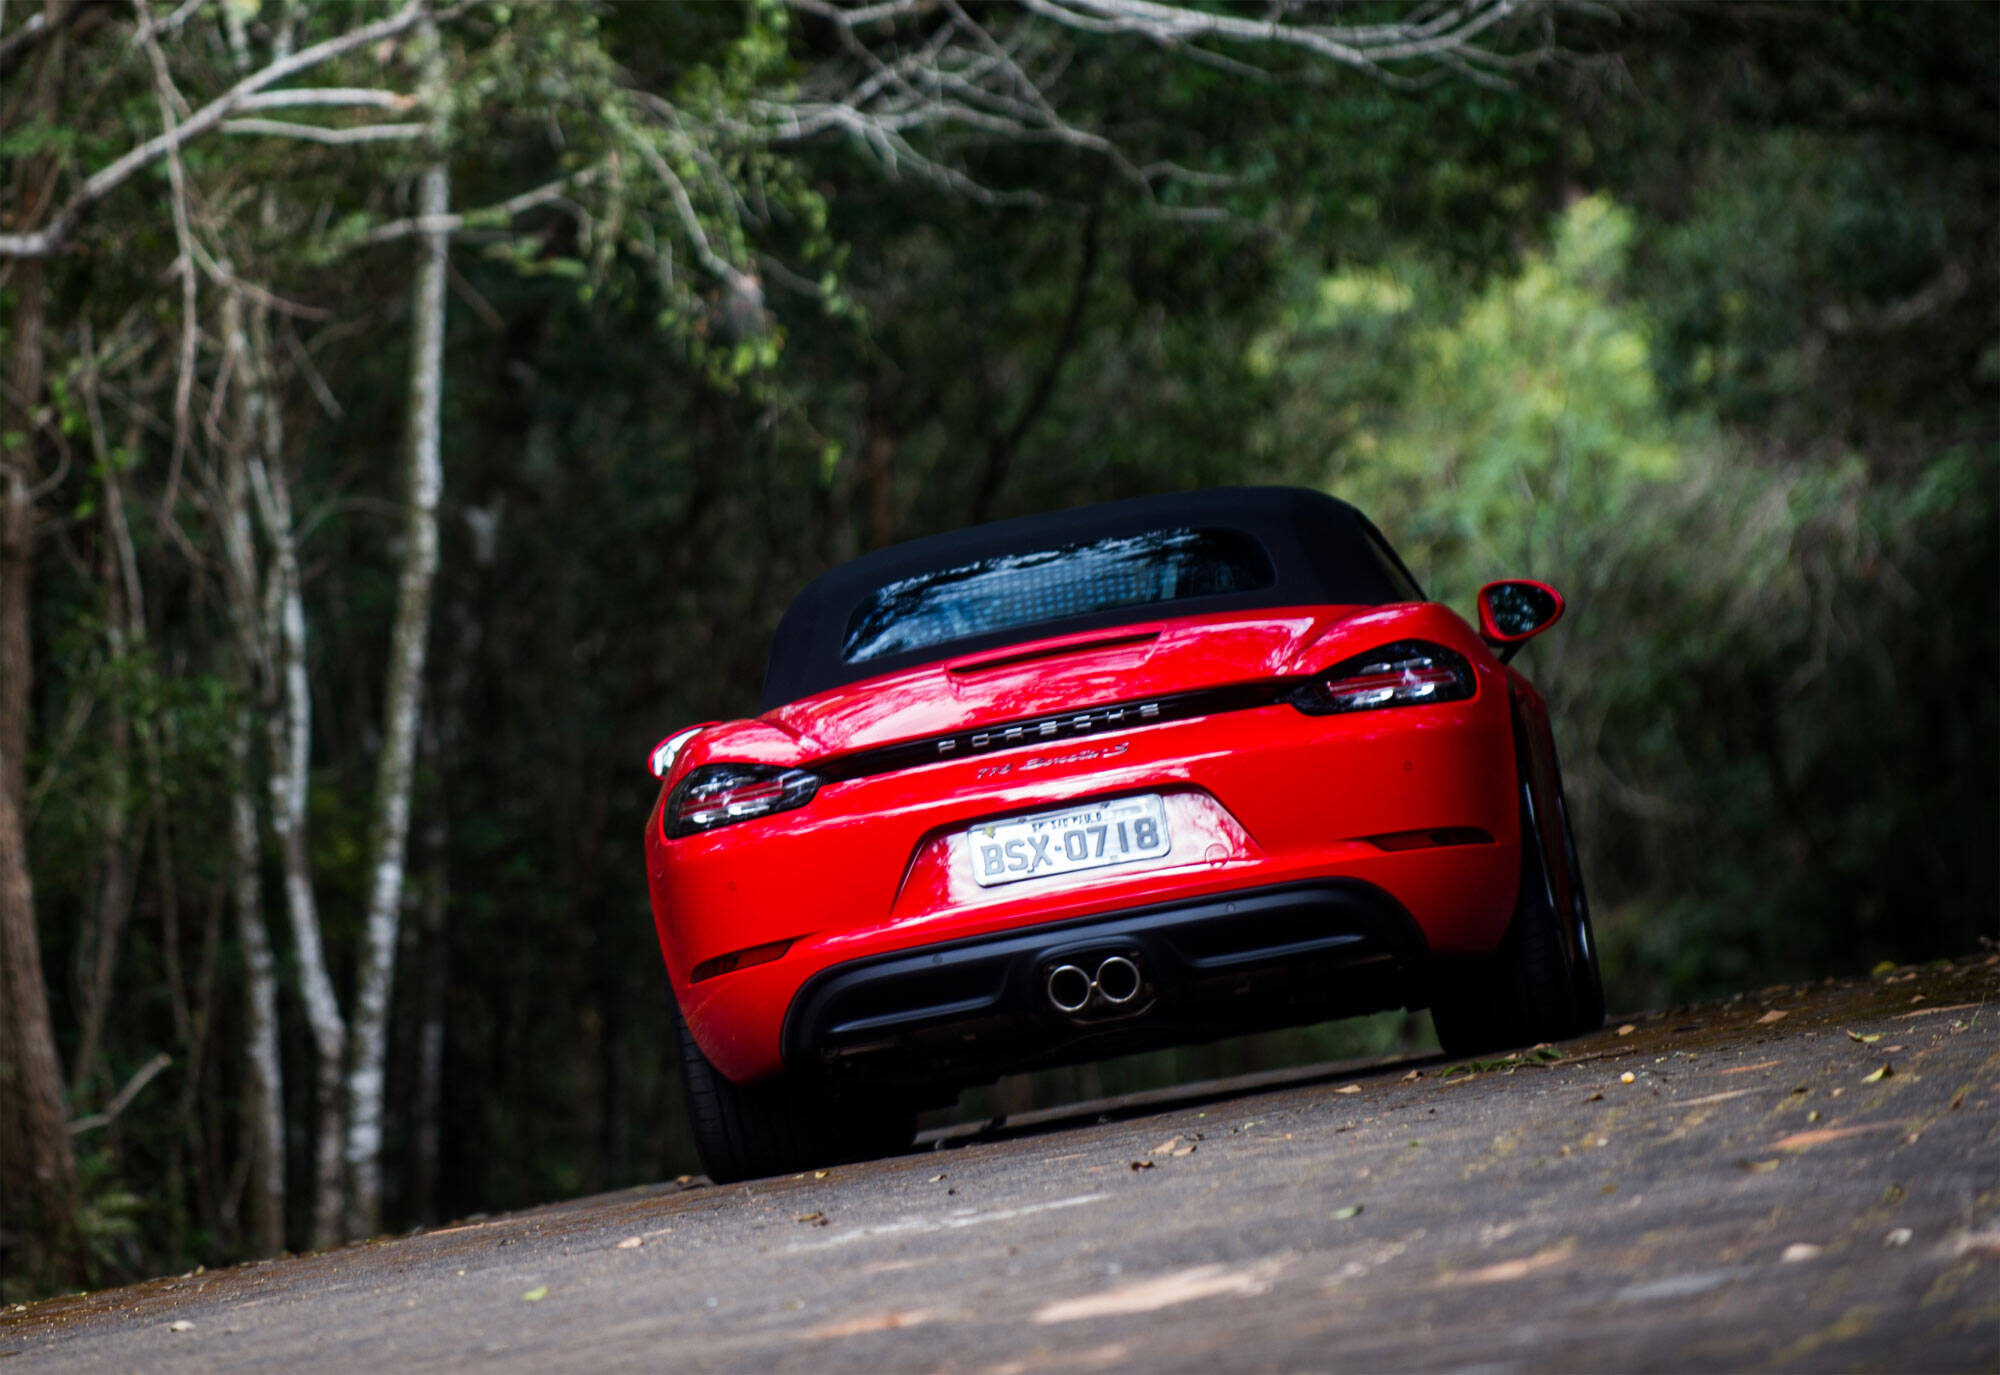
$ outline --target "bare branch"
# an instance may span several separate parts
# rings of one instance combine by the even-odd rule
[[[367,125],[339,128],[257,118],[224,121],[220,127],[221,133],[283,137],[335,146],[411,139],[424,136],[426,126],[419,123]]]
[[[841,7],[823,0],[789,0],[791,7],[829,19],[847,28],[871,25],[922,12],[935,7],[935,0],[885,0],[881,3],[849,7]]]
[[[274,62],[242,80],[189,117],[130,150],[87,179],[81,188],[39,229],[28,233],[0,235],[0,257],[42,257],[57,251],[91,207],[142,170],[197,137],[220,125],[246,98],[292,76],[360,48],[403,33],[416,24],[425,12],[419,0],[412,0],[393,15],[329,39]]]
[[[1067,27],[1098,33],[1133,35],[1159,41],[1185,42],[1209,38],[1232,42],[1295,47],[1336,64],[1381,75],[1382,65],[1463,52],[1478,35],[1524,8],[1520,0],[1469,0],[1443,9],[1429,22],[1354,26],[1292,22],[1275,10],[1270,17],[1250,18],[1239,12],[1187,9],[1153,0],[1020,0],[1028,10]]]
[[[0,36],[0,71],[4,71],[16,57],[18,53],[36,41],[46,30],[46,15],[40,11],[30,15],[14,32]]]
[[[189,438],[189,423],[198,339],[196,249],[190,226],[186,180],[177,142],[169,142],[165,151],[169,166],[172,214],[179,254],[177,265],[182,287],[182,334],[174,400],[175,427],[164,510],[171,511]],[[154,72],[156,92],[165,137],[170,138],[177,128],[176,106],[181,104],[155,33],[147,0],[134,0],[140,20],[138,33]]]
[[[643,139],[635,139],[634,143],[641,157],[667,187],[683,229],[703,266],[721,280],[733,286],[745,280],[745,274],[714,251],[682,181],[652,144]]]
[[[1295,52],[1399,89],[1418,89],[1456,74],[1486,85],[1505,82],[1504,73],[1547,60],[1547,45],[1516,52],[1494,42],[1499,25],[1550,5],[1551,0],[1422,0],[1391,22],[1347,23],[1315,21],[1344,12],[1337,5],[1311,7],[1283,0],[1263,6],[1185,7],[1160,0],[1016,0],[1025,21],[997,29],[994,10],[966,8],[959,0],[889,0],[868,5],[829,0],[786,0],[792,9],[829,24],[848,61],[822,65],[788,98],[754,102],[738,136],[773,143],[797,142],[828,134],[847,135],[891,176],[908,173],[985,201],[1034,201],[1040,197],[986,189],[940,152],[915,145],[921,133],[953,131],[1007,141],[1061,144],[1097,154],[1150,199],[1161,181],[1189,179],[1169,162],[1135,166],[1115,139],[1070,120],[1053,94],[1069,51],[1056,39],[1063,31],[1139,39],[1232,74],[1270,81],[1274,74],[1240,54]]]
[[[384,223],[367,232],[359,242],[364,245],[374,245],[412,236],[439,232],[458,233],[469,227],[497,224],[539,206],[562,203],[570,191],[587,187],[602,176],[604,167],[593,166],[482,209],[433,217],[416,216]]]
[[[316,106],[355,108],[377,108],[400,112],[416,107],[416,97],[398,92],[371,88],[329,88],[304,88],[262,92],[248,96],[237,104],[236,110],[249,111]]]
[[[171,1057],[163,1052],[158,1054],[137,1072],[111,1101],[102,1112],[85,1116],[67,1124],[67,1130],[73,1136],[84,1132],[109,1126],[147,1085],[172,1063]]]

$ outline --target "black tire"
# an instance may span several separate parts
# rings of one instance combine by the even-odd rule
[[[1578,981],[1557,905],[1549,862],[1539,836],[1530,789],[1522,782],[1522,862],[1516,909],[1508,934],[1493,956],[1460,962],[1440,970],[1432,1003],[1433,1022],[1442,1048],[1449,1057],[1466,1057],[1567,1038],[1579,1028]]]
[[[1581,1035],[1599,1029],[1604,1023],[1606,1011],[1598,949],[1588,899],[1567,806],[1566,795],[1558,784],[1558,803],[1572,903],[1571,918],[1575,928],[1575,996],[1577,1015],[1573,1035]]]
[[[815,1085],[786,1074],[748,1086],[735,1085],[710,1063],[690,1033],[680,1009],[669,995],[687,1113],[704,1171],[716,1184],[795,1172],[892,1154],[908,1147],[914,1135],[915,1113],[910,1107],[883,1096],[855,1094],[836,1099]]]

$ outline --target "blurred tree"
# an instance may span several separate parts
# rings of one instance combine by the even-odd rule
[[[1489,571],[1545,571],[1575,594],[1573,621],[1541,645],[1629,998],[1959,946],[1992,912],[1991,826],[1993,631],[1993,28],[1979,6],[1840,7],[1797,18],[1732,5],[1568,13],[1480,4],[1442,9],[1444,49],[1323,51],[1405,7],[1299,6],[1253,36],[1233,11],[1096,0],[1033,4],[466,6],[441,10],[446,95],[424,101],[410,27],[329,60],[317,75],[238,91],[285,56],[422,10],[273,3],[154,10],[92,6],[0,14],[0,158],[8,159],[0,344],[47,365],[0,427],[34,545],[0,589],[39,671],[0,682],[24,729],[21,877],[31,856],[55,1109],[101,1119],[165,1048],[174,1067],[75,1142],[83,1230],[100,1278],[218,1259],[313,1236],[340,1195],[343,1050],[324,1054],[355,989],[381,987],[380,1199],[391,1222],[514,1206],[686,1165],[635,838],[655,792],[638,761],[672,726],[752,710],[769,628],[804,579],[861,548],[993,516],[1214,481],[1309,480],[1365,497],[1458,605]],[[411,504],[394,479],[408,450],[419,240],[444,233],[437,564],[408,779],[409,853],[386,955],[378,868],[387,682]],[[65,224],[60,253],[19,257],[100,174],[153,150]],[[440,217],[419,200],[441,105],[453,208]],[[59,119],[25,120],[57,36],[68,45]],[[2,1284],[21,1292],[26,1230],[8,1212]]]

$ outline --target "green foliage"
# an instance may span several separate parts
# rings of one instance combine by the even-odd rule
[[[805,579],[864,548],[994,517],[1158,490],[1264,479],[1322,484],[1369,509],[1437,595],[1462,611],[1490,576],[1549,577],[1572,609],[1521,661],[1552,698],[1616,1000],[1631,1004],[1964,948],[1994,921],[1996,473],[1994,23],[1981,6],[1843,7],[1810,24],[1738,9],[1640,9],[1564,27],[1566,47],[1614,43],[1629,89],[1570,65],[1497,90],[1453,80],[1405,93],[1278,55],[1259,81],[1105,36],[1050,42],[1027,13],[995,11],[994,31],[1032,46],[1073,122],[1114,131],[1131,162],[1185,168],[1145,198],[1098,153],[939,129],[932,140],[988,185],[1035,190],[1043,205],[1000,209],[888,177],[848,145],[748,138],[743,116],[802,89],[835,42],[814,19],[757,4],[477,5],[446,26],[445,150],[459,211],[447,345],[443,551],[389,1068],[391,1224],[521,1205],[689,1170],[636,832],[656,793],[642,758],[673,727],[753,711],[770,627]],[[240,703],[213,475],[238,394],[220,366],[216,279],[203,276],[189,447],[170,438],[182,310],[164,166],[106,200],[50,274],[51,415],[37,593],[31,849],[56,1021],[69,1054],[102,870],[102,816],[121,787],[150,828],[93,1105],[162,1048],[177,1064],[85,1149],[90,1234],[106,1279],[240,1255],[241,965],[228,906],[229,733]],[[340,147],[218,134],[186,150],[195,207],[238,277],[276,292],[277,382],[303,547],[313,708],[311,859],[339,986],[351,976],[400,539],[392,481],[406,428],[411,241],[366,245],[368,232],[409,216],[426,140]],[[1395,1015],[1048,1074],[967,1100],[972,1113],[1422,1045],[1423,1019]],[[151,65],[123,19],[93,27],[73,118],[0,131],[0,157],[56,153],[74,181],[159,128]],[[282,974],[294,1239],[301,1233],[310,1072],[272,856],[263,879]],[[107,619],[104,467],[124,479],[146,606],[146,645],[117,648]],[[445,1094],[437,1190],[417,1201],[414,1069],[421,1017],[443,1013]],[[215,10],[190,16],[168,62],[190,101],[239,78]],[[101,351],[112,463],[95,463],[79,387],[85,324]],[[314,81],[415,88],[402,50],[357,52]],[[354,9],[292,5],[303,45],[350,25]],[[566,176],[563,196],[519,215],[495,207]],[[0,282],[0,341],[12,332],[19,274]],[[114,717],[161,752],[113,748]],[[275,6],[245,13],[266,44]],[[440,898],[441,933],[413,915]]]
[[[1325,279],[1253,355],[1291,388],[1265,448],[1333,432],[1329,485],[1373,513],[1435,595],[1466,608],[1481,582],[1508,575],[1551,579],[1571,598],[1571,618],[1529,653],[1554,709],[1616,991],[1625,1000],[1709,992],[1780,970],[1807,971],[1855,954],[1968,943],[1989,906],[1979,899],[1911,922],[1908,891],[1968,891],[1956,873],[1984,874],[1984,782],[1947,783],[1963,809],[1914,807],[1934,731],[1991,760],[1995,711],[1966,691],[1994,662],[1991,615],[1954,590],[1994,560],[1993,447],[1945,447],[1928,457],[1914,483],[1874,483],[1859,456],[1811,464],[1761,452],[1709,416],[1665,404],[1641,310],[1625,290],[1630,216],[1600,197],[1569,208],[1547,249],[1469,301],[1424,287],[1424,275],[1350,272]],[[1920,630],[1911,618],[1919,604],[1936,608]]]

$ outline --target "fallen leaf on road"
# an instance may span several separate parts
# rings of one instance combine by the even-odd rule
[[[1362,1092],[1361,1086],[1353,1084],[1347,1084],[1337,1088],[1335,1092],[1341,1094],[1354,1094]]]
[[[817,1329],[811,1333],[812,1337],[825,1339],[846,1337],[919,1325],[930,1321],[934,1316],[934,1310],[913,1310],[901,1312],[890,1312],[860,1316]]]
[[[814,1179],[819,1180],[824,1179],[828,1177],[830,1171],[824,1170],[819,1170],[814,1172]]]
[[[1739,1168],[1751,1173],[1763,1173],[1775,1170],[1779,1167],[1780,1162],[1776,1159],[1757,1161],[1743,1159],[1738,1161]]]
[[[190,1321],[184,1319],[175,1321],[169,1324],[169,1330],[176,1332],[189,1332],[194,1330],[194,1324]]]
[[[1618,1027],[1615,1034],[1620,1037],[1628,1036],[1636,1031],[1635,1024],[1626,1023]]]
[[[1512,1281],[1561,1263],[1574,1248],[1574,1241],[1565,1241],[1532,1255],[1446,1276],[1442,1282],[1449,1284],[1483,1284]]]
[[[1884,1238],[1884,1248],[1898,1248],[1908,1245],[1913,1237],[1912,1229],[1905,1227],[1899,1227],[1889,1231]]]
[[[1148,1160],[1135,1160],[1130,1162],[1130,1169],[1134,1172],[1145,1170],[1151,1170],[1155,1168],[1155,1162]]]
[[[1893,973],[1897,967],[1896,963],[1892,960],[1882,960],[1871,969],[1871,976],[1878,977]]]
[[[1183,1157],[1193,1153],[1197,1148],[1193,1142],[1184,1142],[1184,1138],[1176,1136],[1153,1148],[1149,1153],[1154,1156]]]
[[[1982,1231],[1963,1230],[1954,1235],[1944,1246],[1944,1252],[1953,1259],[1958,1259],[1971,1252],[1990,1257],[2000,1256],[2000,1229],[1989,1228]]]
[[[1875,1083],[1894,1075],[1893,1065],[1885,1062],[1882,1066],[1864,1078],[1861,1082],[1866,1083]]]
[[[944,1181],[947,1177],[946,1173],[942,1172],[931,1177],[928,1182],[939,1182]]]
[[[1830,1128],[1792,1133],[1772,1143],[1770,1149],[1796,1151],[1876,1131],[1901,1129],[1899,1123],[1875,1123],[1839,1128]]]
[[[796,1222],[823,1227],[829,1225],[830,1220],[823,1211],[816,1211],[794,1217]]]
[[[1361,1214],[1363,1210],[1362,1204],[1344,1206],[1334,1211],[1330,1216],[1332,1220],[1345,1220],[1350,1219]]]
[[[522,1298],[524,1302],[537,1302],[547,1297],[550,1291],[548,1285],[538,1286],[523,1293]]]
[[[1882,1039],[1882,1033],[1863,1034],[1847,1029],[1845,1034],[1855,1042],[1863,1044],[1872,1044]]]
[[[1794,1243],[1786,1247],[1780,1258],[1781,1263],[1794,1263],[1812,1260],[1818,1257],[1822,1251],[1822,1246],[1808,1243]]]
[[[1949,1105],[1950,1109],[1957,1109],[1962,1106],[1967,1096],[1967,1090],[1961,1089],[1954,1096]]]
[[[1756,1094],[1765,1090],[1751,1089],[1726,1091],[1678,1101],[1673,1106],[1685,1108],[1711,1104]],[[1806,1091],[1802,1088],[1792,1091],[1796,1093]]]
[[[1591,1102],[1602,1101],[1604,1096],[1601,1091],[1595,1091],[1588,1096],[1583,1102]]]
[[[1772,1024],[1790,1015],[1787,1010],[1774,1009],[1765,1013],[1757,1019],[1757,1024]]]
[[[617,1249],[635,1249],[643,1246],[643,1237],[633,1236],[624,1239],[617,1243]]]
[[[1735,1067],[1719,1071],[1723,1075],[1730,1075],[1741,1074],[1774,1067],[1782,1062],[1773,1059]]]
[[[1034,1320],[1041,1325],[1101,1317],[1144,1313],[1187,1302],[1225,1295],[1252,1297],[1266,1293],[1285,1262],[1276,1258],[1234,1270],[1222,1265],[1208,1265],[1132,1282],[1099,1294],[1054,1302],[1038,1310]]]
[[[1400,1082],[1412,1082],[1420,1080],[1422,1077],[1421,1071],[1413,1069],[1404,1076]]]

